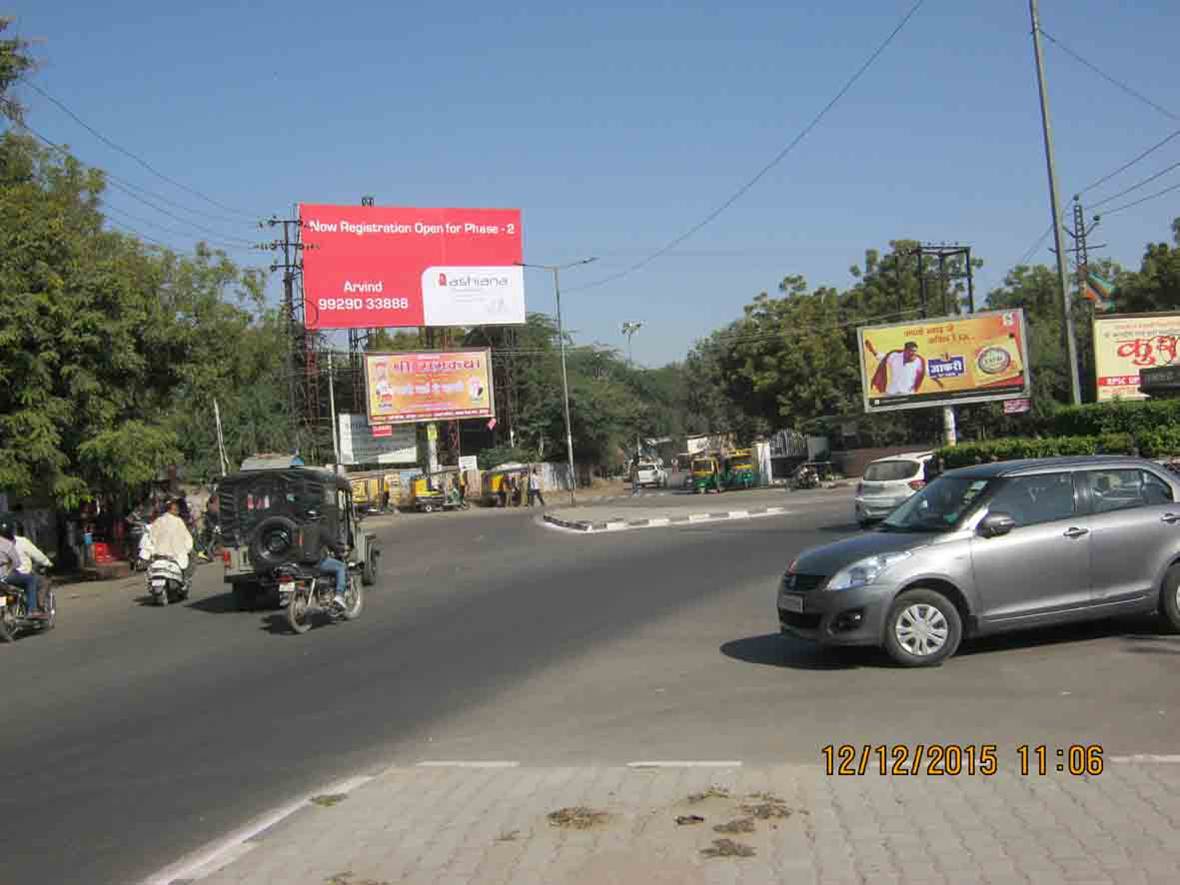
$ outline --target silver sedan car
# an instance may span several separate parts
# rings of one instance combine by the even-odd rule
[[[876,530],[805,551],[790,566],[778,587],[777,606],[781,632],[829,645],[878,645],[904,666],[934,665],[953,654],[964,637],[1158,610],[1176,631],[1180,628],[1180,487],[1175,476],[1153,462],[1131,457],[1094,456],[993,463],[946,472],[899,507]]]

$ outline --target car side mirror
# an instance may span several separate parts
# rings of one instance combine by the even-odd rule
[[[1001,512],[994,512],[987,515],[980,524],[979,531],[982,536],[987,538],[996,537],[1008,534],[1016,525],[1015,519],[1009,514]]]

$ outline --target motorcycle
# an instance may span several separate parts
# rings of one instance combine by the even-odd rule
[[[127,525],[126,540],[127,550],[132,552],[129,556],[132,571],[138,571],[147,566],[145,562],[135,555],[133,551],[138,551],[144,536],[147,532],[149,527],[147,521],[134,512],[123,519]]]
[[[41,576],[42,584],[40,598],[46,618],[31,618],[27,608],[25,589],[0,580],[0,642],[13,642],[20,631],[46,632],[55,626],[56,618],[56,599],[54,589],[49,579]]]
[[[804,463],[795,473],[791,481],[791,487],[795,490],[801,490],[814,489],[820,487],[820,481],[819,476],[815,469]]]
[[[158,554],[152,556],[148,565],[147,580],[148,590],[155,604],[163,606],[186,599],[189,595],[191,588],[191,581],[184,573],[179,563],[174,557]]]
[[[359,617],[363,606],[363,592],[360,578],[361,564],[349,562],[343,608],[335,604],[335,577],[321,573],[315,568],[303,568],[293,565],[283,565],[275,568],[280,606],[286,609],[288,622],[295,634],[303,634],[309,631],[314,617],[318,615],[330,621],[341,620],[354,620]]]

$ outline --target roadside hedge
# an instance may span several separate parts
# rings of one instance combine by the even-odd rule
[[[1037,428],[1043,435],[1068,436],[1092,436],[1110,433],[1128,433],[1139,439],[1158,431],[1180,427],[1180,399],[1133,402],[1117,402],[1065,407],[1055,411],[1040,421],[1041,426]]]
[[[945,468],[949,469],[993,461],[1101,454],[1133,454],[1136,449],[1136,439],[1129,433],[1104,433],[1099,435],[1077,436],[1062,436],[1039,438],[1006,438],[975,443],[966,443],[939,449],[937,454]],[[1180,426],[1168,429],[1175,434],[1176,443],[1180,445]]]

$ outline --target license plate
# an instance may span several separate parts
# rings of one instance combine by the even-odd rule
[[[165,586],[165,580],[161,579],[155,579],[151,581],[151,587],[161,587]]]
[[[292,582],[283,582],[278,585],[279,592],[284,594],[293,593],[296,585]]]
[[[782,608],[788,611],[801,614],[804,610],[804,600],[802,596],[783,595],[782,600]]]

